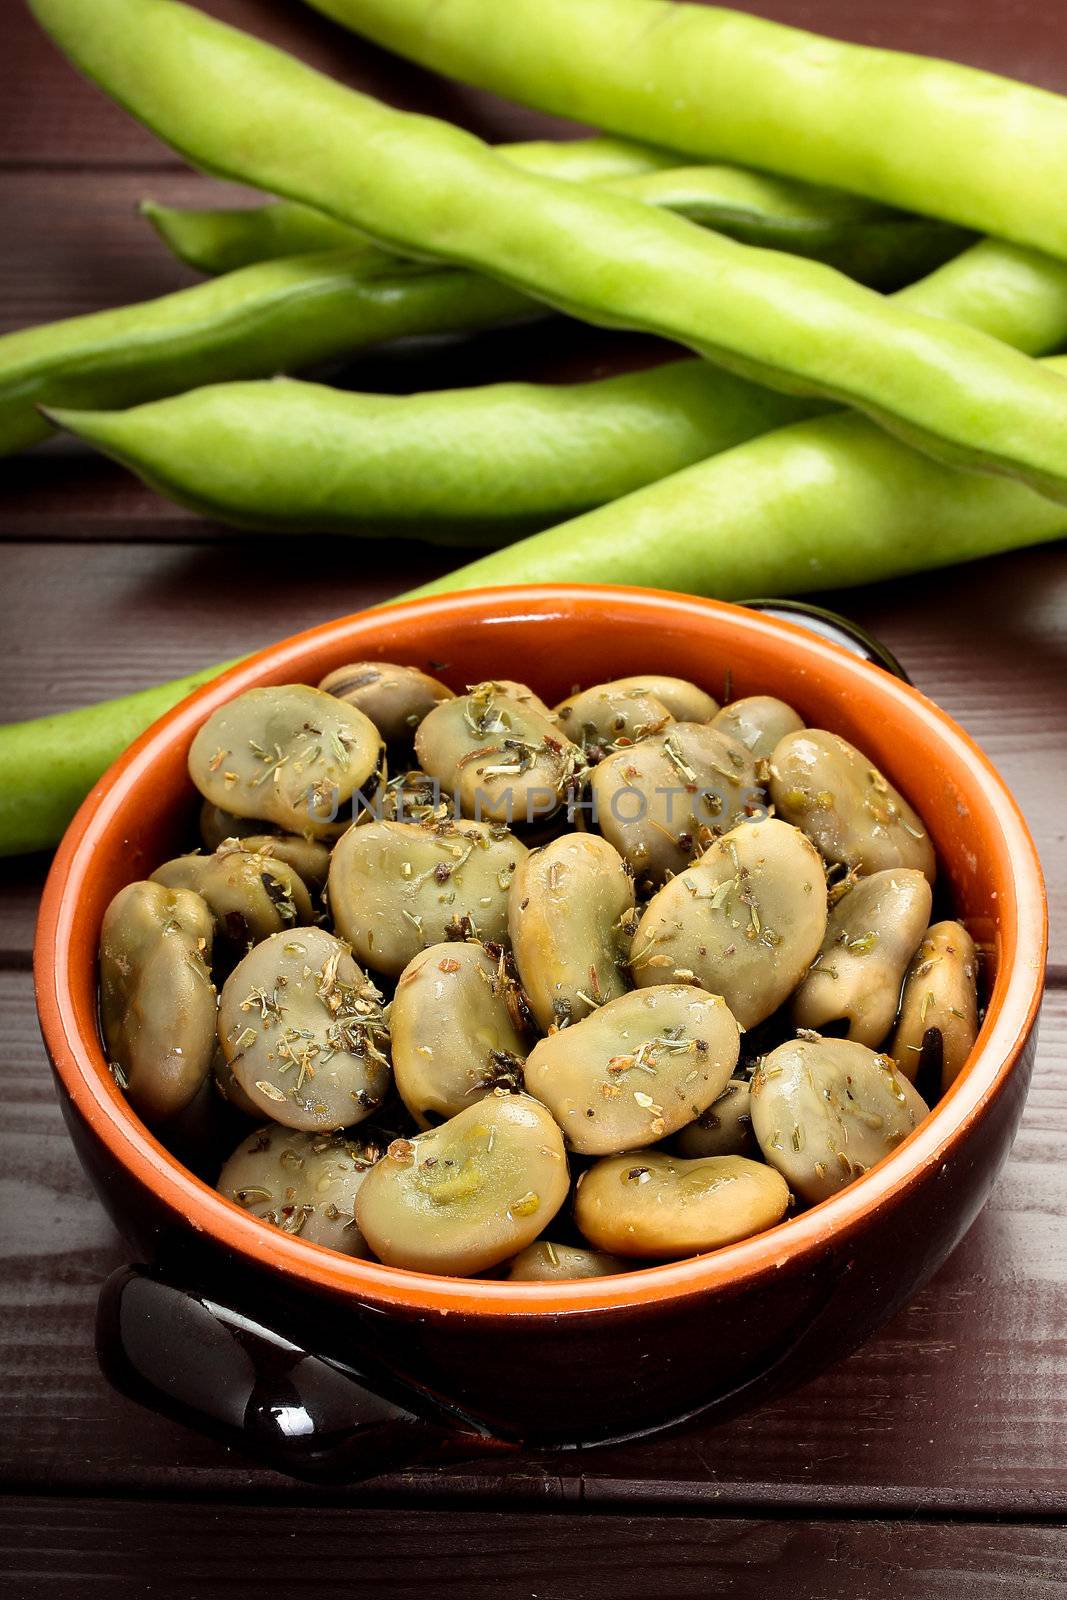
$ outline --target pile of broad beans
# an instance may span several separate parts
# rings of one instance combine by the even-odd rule
[[[225,1197],[276,1227],[336,1250],[419,1271],[532,1280],[603,1275],[713,1249],[759,1232],[850,1184],[902,1142],[964,1065],[978,1030],[977,950],[963,925],[934,916],[936,858],[921,818],[861,752],[770,695],[720,705],[699,685],[654,673],[590,686],[550,708],[525,684],[501,678],[456,692],[417,667],[358,661],[319,684],[252,689],[229,701],[199,728],[188,766],[202,800],[198,846],[121,890],[107,911],[101,938],[101,1020],[112,1072],[136,1108],[173,1148],[215,1179],[214,1153],[232,1148],[216,1181]]]
[[[59,426],[113,456],[161,492],[220,521],[303,539],[323,533],[415,537],[488,550],[430,587],[579,579],[693,589],[726,597],[857,584],[1060,537],[1067,531],[1067,385],[1055,353],[1067,339],[1067,237],[1058,198],[1067,101],[963,66],[836,43],[735,12],[656,0],[314,0],[320,9],[372,39],[453,75],[605,131],[587,139],[490,148],[460,128],[390,108],[175,0],[30,0],[32,10],[70,60],[199,169],[258,186],[271,198],[249,209],[143,207],[165,245],[208,279],[159,299],[0,338],[0,453],[26,448]],[[357,393],[290,377],[398,339],[483,330],[556,312],[669,337],[690,353],[656,369],[574,385],[503,384],[398,397]],[[52,845],[85,791],[130,738],[191,686],[187,679],[125,700],[0,729],[0,852]]]

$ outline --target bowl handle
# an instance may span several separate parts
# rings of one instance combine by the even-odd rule
[[[352,1482],[424,1463],[460,1460],[510,1453],[518,1445],[494,1434],[435,1395],[391,1373],[362,1371],[306,1352],[248,1316],[205,1295],[178,1287],[153,1269],[124,1266],[105,1281],[98,1302],[96,1341],[101,1370],[114,1388],[131,1399],[226,1444],[276,1470],[310,1481]]]
[[[846,649],[909,684],[913,681],[896,657],[877,637],[850,620],[832,611],[801,601],[788,598],[760,598],[740,602],[746,607],[796,624]]]

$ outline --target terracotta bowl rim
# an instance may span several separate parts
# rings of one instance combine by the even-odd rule
[[[728,1289],[809,1258],[813,1265],[827,1244],[862,1226],[949,1155],[1003,1087],[1033,1027],[1042,995],[1047,943],[1047,908],[1038,854],[1014,798],[984,753],[950,717],[920,691],[797,625],[725,602],[650,589],[570,584],[505,586],[423,597],[374,608],[305,630],[252,655],[201,687],[157,720],[107,771],[79,809],[57,852],[44,891],[34,946],[35,983],[43,1036],[55,1070],[75,1108],[119,1163],[155,1192],[172,1211],[240,1257],[271,1267],[294,1281],[381,1306],[485,1317],[610,1311]],[[99,1040],[79,1030],[72,990],[72,939],[81,887],[94,871],[94,855],[120,799],[147,778],[156,757],[177,740],[188,741],[210,709],[312,650],[345,645],[350,635],[381,624],[394,629],[425,615],[480,622],[517,604],[535,624],[576,609],[657,611],[665,623],[682,615],[743,628],[755,641],[786,638],[801,656],[832,671],[844,687],[879,702],[885,715],[904,713],[952,757],[957,778],[966,774],[969,804],[990,814],[1002,837],[1012,872],[996,889],[1003,908],[1004,955],[975,1052],[965,1070],[929,1116],[889,1157],[841,1193],[761,1235],[707,1254],[608,1278],[545,1284],[437,1277],[350,1258],[282,1233],[241,1210],[182,1167],[140,1122],[110,1077]]]

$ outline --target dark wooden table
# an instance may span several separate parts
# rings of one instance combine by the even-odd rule
[[[1067,1595],[1067,845],[1067,554],[1063,547],[828,599],[883,635],[921,685],[974,733],[1015,787],[1043,852],[1053,911],[1052,965],[1036,1076],[1022,1132],[990,1206],[934,1282],[860,1353],[798,1392],[730,1424],[583,1456],[522,1456],[503,1477],[489,1468],[414,1473],[331,1494],[294,1486],[134,1407],[105,1388],[92,1353],[92,1315],[99,1281],[124,1255],[77,1165],[60,1122],[34,1015],[28,962],[43,859],[0,864],[0,1147],[0,1481],[8,1594],[322,1595],[343,1588],[470,1595],[484,1585],[502,1597],[655,1596],[956,1597]],[[0,719],[45,714],[168,677],[389,595],[444,565],[425,549],[315,541],[295,556],[267,538],[242,539],[163,504],[111,466],[55,443],[4,467],[0,543]],[[6,0],[0,77],[3,328],[151,296],[187,281],[132,212],[141,196],[190,201],[213,191],[67,69],[14,0]],[[950,55],[1067,92],[1067,44],[1062,5],[1030,0],[764,0],[752,9],[857,39]],[[362,88],[454,118],[497,140],[548,132],[550,121],[426,77],[351,39],[290,0],[217,0],[210,9],[273,37]],[[345,376],[351,385],[399,390],[508,376],[557,376],[608,370],[640,353],[641,343],[564,326],[481,338],[460,352],[395,352],[359,362]]]

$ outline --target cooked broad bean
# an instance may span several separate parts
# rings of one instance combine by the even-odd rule
[[[779,816],[803,829],[826,859],[868,874],[894,867],[915,868],[933,882],[936,870],[934,850],[923,823],[905,799],[861,752],[839,735],[815,728],[787,735],[776,748],[771,759],[770,792]]]
[[[236,1078],[223,1050],[216,1037],[216,1045],[212,1059],[211,1074],[215,1090],[219,1097],[236,1111],[255,1120],[259,1120],[261,1116],[261,1109],[245,1092]]]
[[[532,710],[551,720],[553,713],[545,701],[527,685],[519,681],[503,678],[496,678],[479,685],[469,686],[468,693],[476,693],[479,689],[489,690],[496,696],[516,701],[525,708]]]
[[[806,726],[795,710],[784,701],[768,695],[753,695],[732,702],[722,708],[712,719],[712,726],[729,735],[740,743],[757,759],[769,759],[780,741],[789,733],[801,731]]]
[[[423,769],[458,798],[463,815],[509,824],[533,823],[557,812],[581,764],[581,752],[537,706],[512,696],[503,685],[486,682],[460,697],[438,704],[419,725],[415,737],[415,751]]]
[[[242,840],[246,837],[267,832],[261,819],[241,817],[204,799],[199,812],[199,829],[202,843],[207,850],[213,851],[229,839]]]
[[[719,703],[710,695],[689,680],[667,675],[651,673],[644,675],[634,675],[613,680],[613,687],[619,691],[640,690],[652,696],[664,705],[676,721],[690,723],[706,723],[711,721],[719,710]]]
[[[886,1038],[897,1012],[905,972],[928,923],[932,899],[930,884],[920,871],[892,868],[858,880],[831,909],[821,951],[792,999],[792,1018],[798,1027],[820,1031],[837,1022],[848,1022],[847,1038],[874,1048]]]
[[[544,1031],[581,1019],[600,1005],[624,993],[628,986],[621,969],[629,948],[635,900],[633,878],[621,856],[607,840],[594,835],[564,834],[520,861],[509,891],[508,927],[518,972],[536,1022]]]
[[[201,895],[215,919],[217,937],[233,951],[243,955],[249,947],[276,932],[313,922],[314,915],[308,891],[298,874],[285,861],[249,848],[246,841],[230,841],[211,855],[185,855],[165,863],[151,874],[151,880],[171,888],[185,888]]]
[[[755,1156],[758,1152],[751,1125],[749,1081],[744,1078],[732,1078],[711,1106],[698,1118],[680,1131],[675,1141],[678,1154],[686,1158],[732,1155]]]
[[[629,746],[661,730],[674,720],[665,703],[644,687],[608,682],[573,694],[554,708],[553,715],[567,737],[580,746],[585,760],[590,763],[598,761],[620,746]]]
[[[765,1159],[784,1176],[793,1190],[806,1201],[816,1203],[841,1190],[891,1152],[928,1113],[928,1107],[891,1059],[853,1041],[812,1036],[781,1044],[758,1063],[751,1082],[751,1123]]]
[[[262,1115],[291,1128],[311,1132],[333,1131],[359,1122],[379,1107],[390,1081],[388,1033],[378,994],[341,941],[321,928],[311,927],[274,934],[259,944],[238,964],[222,989],[218,1019],[218,1037],[237,1082]]]
[[[499,1091],[413,1140],[397,1139],[363,1181],[356,1203],[357,1222],[372,1250],[386,1264],[422,1271],[470,1276],[494,1266],[526,1247],[551,1222],[568,1195],[569,1177],[562,1135],[546,1108],[531,1097]]]
[[[492,824],[442,818],[415,824],[375,820],[350,828],[333,850],[327,895],[335,924],[360,960],[375,971],[397,977],[420,950],[448,939],[479,939],[488,943],[506,943],[508,895],[513,876],[527,848],[505,828]]]
[[[536,1242],[517,1254],[508,1265],[507,1278],[511,1281],[531,1282],[536,1281],[549,1282],[568,1281],[613,1275],[632,1270],[635,1263],[617,1255],[543,1240]]]
[[[381,738],[373,723],[360,710],[307,685],[291,684],[247,690],[222,706],[208,718],[193,740],[189,755],[190,776],[206,799],[241,816],[263,818],[288,831],[316,836],[335,835],[338,809],[359,793],[366,795],[382,778],[384,753]]]
[[[329,848],[322,842],[299,835],[264,830],[262,821],[254,818],[241,818],[205,800],[201,807],[199,821],[201,839],[206,849],[213,852],[223,845],[237,842],[244,849],[283,861],[296,872],[308,889],[318,891],[324,886],[329,866]]]
[[[977,951],[969,932],[957,921],[942,921],[928,928],[905,978],[899,1019],[889,1050],[900,1072],[913,1082],[928,1034],[935,1031],[941,1058],[941,1088],[943,1093],[954,1082],[974,1046],[978,1034]]]
[[[223,1167],[216,1186],[220,1193],[254,1215],[285,1232],[354,1257],[367,1257],[370,1252],[355,1220],[355,1200],[362,1183],[385,1149],[378,1142],[349,1134],[301,1132],[274,1124],[266,1126],[245,1138]]]
[[[647,1259],[674,1259],[722,1247],[763,1231],[781,1220],[789,1205],[789,1189],[779,1173],[763,1163],[732,1155],[689,1160],[646,1149],[638,1155],[615,1155],[600,1160],[578,1178],[574,1216],[583,1235],[596,1249]]]
[[[286,864],[299,878],[309,891],[322,892],[329,872],[330,854],[328,846],[318,840],[295,834],[248,834],[240,840],[242,847],[270,860]]]
[[[727,1084],[739,1058],[739,1029],[723,998],[680,983],[633,991],[606,1003],[586,1018],[539,1041],[526,1059],[526,1089],[549,1107],[572,1149],[584,1155],[598,1155],[640,1149],[682,1128],[712,1105]]]
[[[766,807],[753,759],[737,741],[706,725],[679,721],[631,748],[620,749],[594,767],[590,780],[591,799],[598,828],[629,864],[638,879],[660,884],[670,873],[682,871],[711,839]]]
[[[454,697],[452,689],[415,667],[379,661],[364,661],[349,664],[329,673],[318,685],[319,689],[355,706],[374,723],[386,743],[410,742],[423,718],[438,704]]]
[[[451,942],[431,946],[414,957],[401,974],[390,1009],[393,1069],[397,1090],[416,1123],[423,1129],[457,1114],[499,1087],[522,1088],[522,1064],[529,1048],[528,1025],[522,993],[507,967],[503,951],[493,954],[478,942]]]
[[[826,930],[827,902],[823,865],[813,845],[800,830],[775,818],[741,825],[715,842],[699,860],[665,885],[649,903],[634,936],[630,968],[639,987],[672,980],[699,984],[703,989],[722,995],[740,1024],[748,1029],[772,1014],[793,992],[819,951]]]
[[[417,767],[394,774],[378,793],[375,803],[376,820],[415,822],[439,821],[453,816],[455,809],[453,796],[446,793],[438,782]],[[372,813],[364,811],[356,821],[366,821]]]
[[[210,1069],[215,1043],[216,996],[209,971],[215,923],[207,904],[197,893],[152,882],[135,882],[122,889],[109,904],[103,919],[100,950],[100,1014],[107,1055],[116,1080],[145,1120],[156,1125],[181,1112],[197,1095]]]

